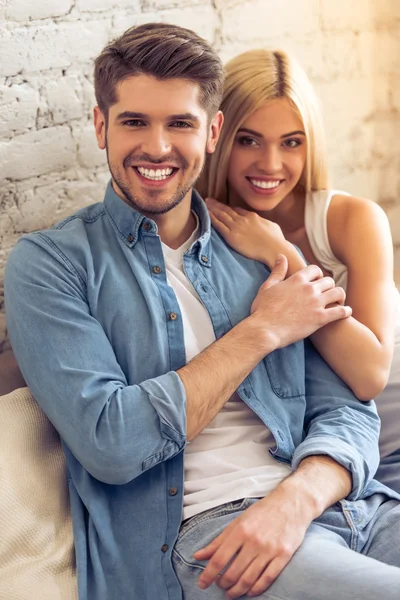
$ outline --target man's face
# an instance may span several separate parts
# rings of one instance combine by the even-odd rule
[[[147,75],[135,75],[119,83],[117,87],[118,102],[110,107],[107,124],[104,115],[97,106],[94,113],[96,133],[99,147],[106,150],[115,191],[134,208],[144,214],[153,215],[166,213],[186,198],[190,203],[191,190],[202,169],[206,152],[213,152],[222,126],[222,115],[218,112],[210,122],[205,111],[199,104],[199,86],[184,79],[159,80]]]

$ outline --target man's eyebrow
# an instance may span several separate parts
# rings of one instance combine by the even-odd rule
[[[129,119],[144,119],[148,117],[149,116],[144,113],[129,111],[125,111],[117,115],[116,119],[118,120]]]
[[[261,138],[263,137],[262,134],[254,130],[247,128],[240,128],[239,130],[238,128],[238,133],[248,133],[256,137]],[[298,130],[283,134],[280,139],[282,139],[296,135],[301,135],[305,136],[305,132],[301,130]]]
[[[135,112],[131,111],[125,111],[117,115],[117,120],[120,121],[126,119],[135,119],[142,120],[150,118],[146,113]],[[169,115],[166,120],[187,120],[198,123],[200,122],[200,118],[194,114],[189,112],[184,113]]]
[[[192,113],[188,112],[185,113],[169,115],[168,120],[187,120],[192,121],[198,123],[200,122],[200,118],[196,115]]]

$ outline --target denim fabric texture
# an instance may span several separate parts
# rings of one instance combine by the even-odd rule
[[[387,600],[398,600],[400,589],[400,568],[393,568],[400,565],[400,504],[395,500],[388,500],[376,494],[375,499],[376,512],[364,529],[351,518],[347,523],[342,518],[342,509],[340,503],[330,508],[325,514],[324,524],[315,522],[308,528],[304,542],[278,578],[265,593],[259,596],[260,600],[376,600],[381,597]],[[217,507],[194,517],[183,524],[173,552],[173,564],[183,590],[183,600],[226,600],[225,591],[213,584],[206,590],[201,590],[196,583],[207,562],[194,560],[193,553],[207,545],[229,525],[244,510],[257,501],[255,498],[243,500]]]
[[[132,209],[116,195],[109,184],[104,201],[82,209],[53,228],[23,236],[9,256],[5,279],[6,314],[10,339],[24,377],[35,398],[61,435],[66,455],[75,540],[80,600],[180,600],[183,591],[172,564],[172,554],[181,524],[184,473],[183,452],[186,442],[185,389],[176,371],[186,363],[180,309],[173,290],[167,283],[161,244],[155,223]],[[370,521],[377,509],[371,496],[374,492],[391,493],[372,479],[379,463],[378,446],[379,422],[373,402],[361,404],[307,341],[297,343],[269,354],[240,385],[237,393],[269,427],[277,443],[271,455],[296,468],[303,458],[317,454],[329,455],[352,472],[353,490],[336,515],[340,528],[347,523],[348,515],[359,514],[358,502],[365,498],[362,511]],[[217,339],[249,315],[252,300],[270,272],[263,264],[246,259],[231,249],[211,227],[206,205],[195,191],[191,203],[201,222],[201,236],[184,255],[184,271],[210,314]]]

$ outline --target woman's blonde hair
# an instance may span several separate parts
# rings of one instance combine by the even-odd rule
[[[287,98],[303,123],[307,144],[306,166],[300,182],[306,191],[324,189],[328,188],[327,163],[323,127],[317,99],[307,75],[294,59],[282,50],[273,51],[260,49],[245,52],[228,62],[225,68],[226,72],[225,84],[221,108],[225,118],[220,139],[215,152],[207,157],[205,167],[197,187],[203,197],[209,196],[227,204],[228,198],[227,175],[230,155],[236,133],[240,126],[252,113],[260,108],[267,102],[281,98]]]

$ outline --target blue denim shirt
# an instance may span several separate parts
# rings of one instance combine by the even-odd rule
[[[167,283],[160,240],[155,223],[133,210],[116,195],[109,184],[104,202],[84,208],[52,229],[23,236],[12,252],[7,265],[5,285],[7,321],[11,342],[23,374],[36,399],[60,433],[66,454],[81,600],[180,600],[181,591],[171,563],[171,554],[181,523],[183,495],[183,452],[186,441],[185,389],[176,371],[186,363],[180,308],[172,288]],[[275,458],[296,467],[307,455],[327,454],[351,471],[354,484],[348,501],[369,496],[380,484],[370,482],[378,464],[379,421],[373,403],[360,403],[308,343],[299,342],[269,354],[240,385],[237,393],[269,427],[277,444],[271,451]],[[209,313],[218,339],[248,315],[253,298],[269,273],[267,268],[234,252],[213,229],[204,203],[194,191],[192,201],[201,225],[201,236],[184,255],[184,270]]]

